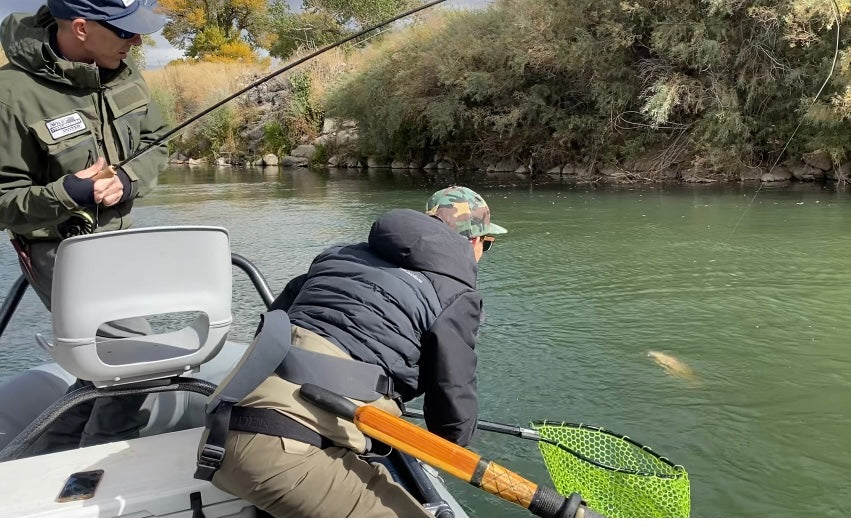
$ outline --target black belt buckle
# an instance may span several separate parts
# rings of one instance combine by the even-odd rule
[[[384,374],[380,374],[375,388],[376,392],[382,395],[387,396],[394,399],[397,395],[394,388],[394,383],[392,377]]]
[[[208,444],[205,444],[199,456],[199,463],[203,463],[205,465],[214,465],[218,467],[225,457],[225,448]]]
[[[197,468],[193,478],[210,481],[215,473],[220,467],[225,455],[225,448],[208,444],[205,444],[200,452],[197,463]]]

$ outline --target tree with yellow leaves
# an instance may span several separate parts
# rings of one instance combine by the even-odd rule
[[[187,57],[211,61],[252,61],[257,59],[256,49],[261,38],[268,7],[268,0],[159,0],[162,11],[169,19],[163,30],[163,36],[174,46],[185,51]]]

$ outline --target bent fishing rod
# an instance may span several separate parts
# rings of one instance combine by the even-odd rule
[[[404,12],[333,43],[325,46],[304,57],[293,62],[269,74],[196,114],[159,137],[155,141],[111,167],[116,170],[165,142],[177,133],[199,119],[250,90],[291,69],[331,50],[371,32],[382,28],[392,23],[429,8],[445,2],[447,0],[435,0]]]

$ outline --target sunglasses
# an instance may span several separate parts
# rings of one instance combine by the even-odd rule
[[[495,242],[495,237],[491,236],[482,236],[483,250],[483,252],[489,251]]]
[[[134,38],[137,34],[123,30],[104,21],[96,21],[101,25],[106,28],[110,30],[120,38],[127,40]]]

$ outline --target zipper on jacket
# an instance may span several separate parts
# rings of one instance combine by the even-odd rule
[[[107,120],[105,115],[104,94],[106,87],[101,85],[98,91],[98,115],[100,122],[100,130],[101,134],[100,145],[102,152],[103,150],[104,157],[108,165],[112,163],[109,158],[109,152],[106,146]]]

